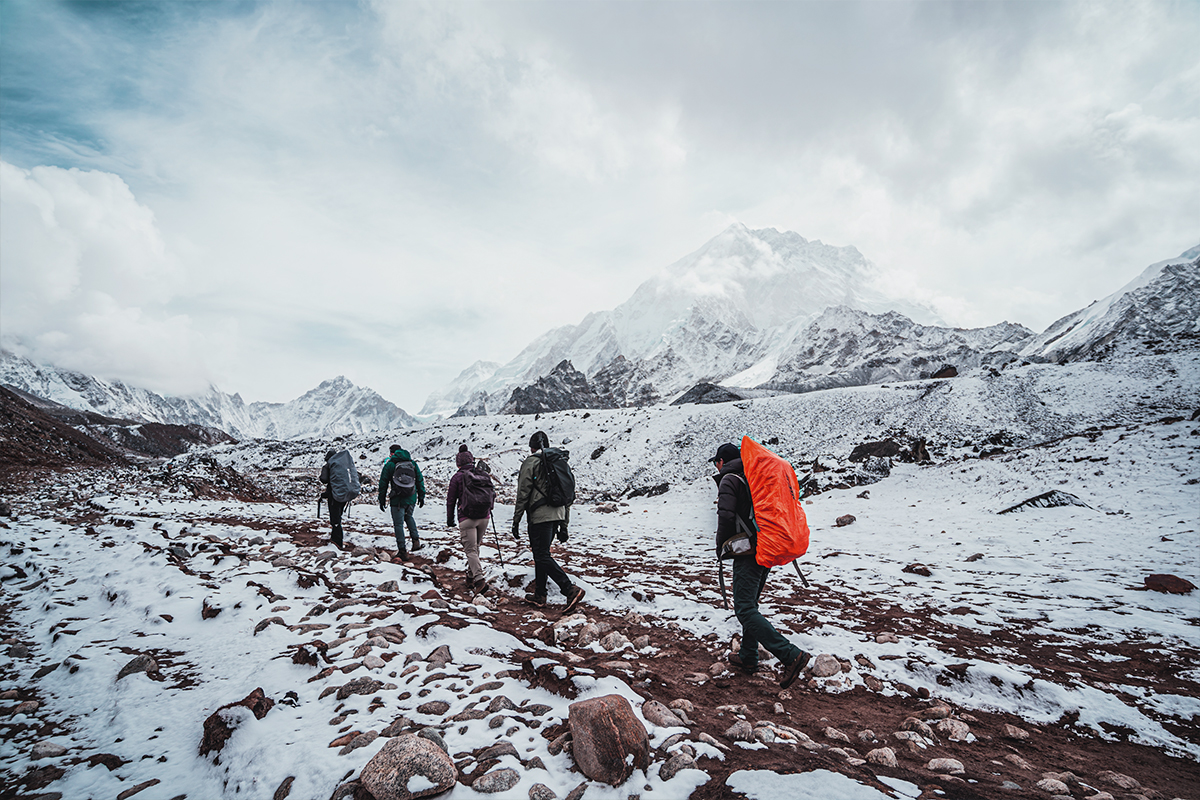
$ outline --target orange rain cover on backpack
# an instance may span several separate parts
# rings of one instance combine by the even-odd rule
[[[809,541],[809,530],[805,514],[801,504],[797,477],[790,463],[748,437],[743,437],[741,444],[741,456],[758,528],[756,558],[760,565],[768,568],[788,564],[807,552]]]

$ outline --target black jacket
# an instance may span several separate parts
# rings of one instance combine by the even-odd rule
[[[750,493],[745,478],[742,460],[739,458],[723,464],[719,474],[713,477],[718,486],[716,546],[718,554],[724,542],[738,533],[737,518],[739,517],[750,527],[753,510]]]

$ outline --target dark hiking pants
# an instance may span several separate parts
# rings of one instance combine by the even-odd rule
[[[548,579],[553,580],[565,597],[573,585],[564,571],[551,555],[550,547],[559,523],[555,521],[529,524],[529,539],[535,567],[535,595],[546,596]]]
[[[332,543],[340,547],[343,543],[343,536],[342,517],[347,503],[335,500],[331,496],[328,500],[328,506],[330,514],[331,528],[331,539]]]
[[[413,547],[417,547],[420,543],[416,524],[413,516],[414,504],[406,505],[391,505],[391,512],[398,552],[402,555],[406,553],[404,526],[407,525]]]
[[[760,644],[784,664],[789,664],[801,653],[800,649],[785,639],[758,610],[758,599],[767,579],[769,569],[758,564],[753,554],[733,558],[732,577],[732,590],[735,613],[743,629],[740,656],[744,665],[750,667],[758,663],[758,648]]]

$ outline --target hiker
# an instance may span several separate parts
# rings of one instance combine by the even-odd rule
[[[458,470],[450,480],[447,491],[447,528],[455,527],[455,511],[457,507],[457,524],[463,549],[467,559],[467,588],[470,593],[487,594],[492,588],[487,582],[479,555],[479,547],[486,534],[494,506],[495,492],[489,473],[476,467],[474,458],[467,445],[462,444],[455,458]]]
[[[358,474],[352,458],[348,451],[329,450],[325,456],[325,462],[320,473],[319,479],[321,483],[326,485],[318,500],[318,517],[320,512],[320,500],[325,499],[329,507],[331,527],[331,543],[339,549],[343,549],[343,535],[342,518],[345,508],[359,493],[361,486]]]
[[[718,524],[716,534],[718,558],[732,558],[732,589],[735,613],[743,629],[739,653],[731,653],[728,661],[747,675],[757,671],[759,643],[783,664],[783,673],[779,682],[781,689],[791,686],[812,657],[785,639],[758,610],[759,600],[770,569],[758,564],[753,544],[747,545],[747,551],[735,555],[726,544],[737,536],[740,528],[750,531],[756,530],[752,523],[753,507],[739,448],[731,443],[721,444],[711,460],[717,471],[714,479],[718,486]]]
[[[567,601],[564,614],[576,607],[585,593],[582,587],[574,585],[550,553],[551,539],[556,536],[562,543],[568,540],[569,507],[574,495],[573,477],[571,481],[570,498],[560,505],[550,505],[549,495],[556,490],[548,482],[558,478],[547,475],[550,457],[562,458],[565,466],[566,451],[558,450],[551,451],[547,434],[539,430],[530,437],[531,455],[524,460],[519,473],[512,529],[513,539],[519,539],[519,524],[523,515],[528,514],[528,534],[535,567],[535,589],[524,596],[527,602],[540,608],[546,605],[547,580],[552,579],[558,586]]]
[[[425,498],[425,486],[420,468],[407,451],[397,444],[390,446],[391,455],[385,463],[381,472],[377,501],[382,512],[386,507],[390,487],[390,506],[399,559],[407,560],[408,554],[405,544],[404,526],[408,528],[414,552],[422,548],[413,514],[414,506],[423,506]]]

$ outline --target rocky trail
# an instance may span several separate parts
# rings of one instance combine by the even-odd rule
[[[455,532],[427,527],[424,548],[405,563],[395,563],[391,532],[356,506],[347,524],[348,553],[332,549],[311,509],[230,494],[216,500],[131,471],[84,469],[41,476],[10,497],[0,529],[4,566],[0,614],[1,791],[5,797],[207,797],[215,790],[255,797],[306,797],[328,784],[333,798],[366,797],[378,770],[379,739],[436,744],[404,755],[409,766],[435,759],[463,797],[737,797],[738,775],[836,772],[880,797],[1151,798],[1195,797],[1200,775],[1197,760],[1138,742],[1115,727],[1103,737],[1069,713],[1047,723],[955,703],[979,680],[1015,693],[1045,691],[980,673],[979,665],[1002,657],[1034,676],[1070,676],[1074,683],[1137,695],[1188,695],[1197,651],[1067,629],[1027,635],[1037,621],[1014,618],[985,632],[955,622],[981,612],[969,605],[913,604],[811,567],[809,589],[795,575],[776,570],[762,599],[767,616],[796,634],[812,633],[833,620],[863,644],[817,655],[803,679],[782,692],[769,665],[751,677],[726,669],[731,614],[720,609],[712,561],[665,556],[633,538],[614,548],[599,533],[612,512],[594,512],[555,554],[590,594],[573,614],[537,609],[520,600],[532,572],[528,556],[505,537],[502,569],[492,540],[484,549],[496,590],[485,597],[466,593]],[[610,784],[583,775],[577,755],[590,744],[570,726],[572,702],[615,693],[627,698],[649,735],[649,760],[643,771]],[[1161,724],[1176,739],[1200,746],[1195,715],[1162,713]],[[928,659],[912,641],[931,642],[960,664]],[[290,743],[289,758],[262,763],[272,744]],[[833,550],[825,564],[852,556]],[[914,681],[897,680],[901,664]]]

